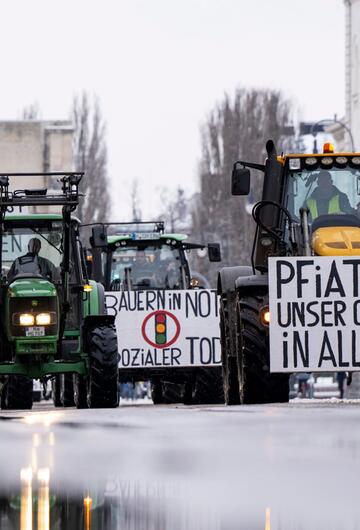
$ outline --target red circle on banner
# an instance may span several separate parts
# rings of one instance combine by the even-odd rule
[[[171,313],[167,311],[163,310],[157,310],[147,315],[142,324],[141,331],[143,338],[147,343],[156,348],[163,349],[172,345],[178,338],[180,333],[181,327],[179,322],[177,318]],[[167,316],[172,319],[175,325],[176,330],[173,338],[164,344],[157,344],[150,339],[149,338],[146,333],[146,326],[149,320],[154,317],[155,318],[162,316]],[[165,318],[162,319],[165,321]]]

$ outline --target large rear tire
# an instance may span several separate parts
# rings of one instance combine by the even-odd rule
[[[25,376],[19,375],[10,375],[2,389],[1,404],[3,409],[12,410],[27,410],[32,409],[33,401],[33,380]]]
[[[222,373],[222,368],[219,366],[212,366],[214,367],[203,368],[199,368],[196,373],[196,377],[193,392],[193,398],[192,400],[193,404],[224,404],[223,378]]]
[[[220,331],[222,358],[222,369],[223,385],[224,401],[226,405],[236,405],[240,404],[240,398],[238,372],[236,352],[236,331],[235,327],[236,323],[236,312],[235,293],[228,293],[228,296],[222,294],[220,302]]]
[[[87,339],[89,358],[89,371],[87,391],[87,401],[89,408],[113,408],[118,406],[118,354],[116,330],[114,325],[100,325],[89,330]]]
[[[268,303],[268,296],[266,292],[252,293],[237,297],[237,304],[238,332],[237,336],[238,350],[238,367],[240,386],[240,397],[241,403],[250,404],[285,402],[289,402],[289,374],[270,374],[269,330],[260,322],[260,309]]]
[[[175,383],[164,381],[162,384],[162,389],[163,403],[168,404],[175,404],[184,403],[184,384],[179,383]]]

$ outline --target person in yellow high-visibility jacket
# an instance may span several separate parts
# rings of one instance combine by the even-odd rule
[[[335,186],[333,184],[331,175],[329,171],[321,170],[317,178],[317,186],[309,198],[306,200],[305,205],[308,209],[313,220],[322,215],[333,214],[339,214],[343,213],[350,214],[355,214],[357,213],[355,209],[351,207],[349,200],[346,194],[342,192]]]

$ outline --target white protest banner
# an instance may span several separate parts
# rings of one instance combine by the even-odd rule
[[[218,298],[215,290],[149,290],[105,292],[107,314],[116,316],[116,325],[120,358],[119,368],[138,368],[212,366],[221,364],[221,355],[219,329]]]
[[[355,257],[341,257],[299,257],[269,258],[270,337],[270,372],[312,372],[360,370],[360,259]]]

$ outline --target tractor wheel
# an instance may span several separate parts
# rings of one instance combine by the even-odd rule
[[[52,392],[52,397],[54,404],[55,407],[60,407],[62,406],[61,397],[61,376],[59,375],[55,375],[52,380],[51,382]]]
[[[162,384],[162,389],[163,403],[168,404],[178,404],[184,402],[184,386],[183,384],[164,381]]]
[[[10,375],[7,380],[2,390],[1,404],[3,409],[14,410],[18,409],[27,410],[32,408],[33,402],[33,380],[25,376],[19,375]]]
[[[226,405],[235,405],[240,404],[239,382],[235,342],[236,328],[235,330],[236,314],[236,305],[234,300],[223,295],[220,301],[220,330],[222,357],[222,373],[223,381],[224,401]]]
[[[63,407],[71,407],[75,406],[74,395],[73,374],[61,374],[60,379],[61,382],[60,387],[60,400]]]
[[[87,381],[86,377],[78,374],[74,374],[73,378],[74,396],[74,402],[77,409],[81,409],[88,408],[87,397]]]
[[[160,380],[154,379],[155,380],[151,380],[151,397],[154,404],[154,405],[163,404],[164,402],[163,397],[163,393],[162,384]]]
[[[289,374],[270,374],[269,330],[261,323],[259,316],[260,309],[268,303],[268,296],[262,292],[249,294],[238,298],[237,304],[238,332],[237,336],[238,348],[238,366],[240,386],[240,402],[246,404],[267,403],[284,402],[289,402]]]
[[[194,388],[193,391],[193,397],[192,402],[195,404],[224,404],[223,380],[221,367],[215,366],[214,367],[200,368],[197,370]]]
[[[87,403],[90,408],[113,408],[118,406],[118,354],[116,330],[114,325],[101,325],[89,330],[87,341],[89,357],[89,373],[87,391]]]

